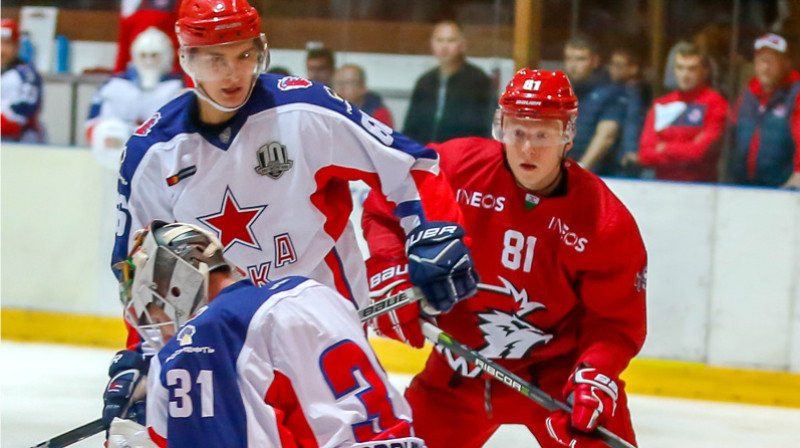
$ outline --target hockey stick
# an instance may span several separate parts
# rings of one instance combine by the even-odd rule
[[[420,300],[424,297],[420,291],[416,288],[409,288],[387,298],[372,304],[359,310],[359,316],[362,323],[398,308]]]
[[[571,412],[570,406],[553,398],[543,391],[523,380],[518,376],[508,370],[460,343],[430,322],[422,321],[422,333],[434,344],[438,343],[464,358],[469,362],[507,386],[528,397],[549,411],[561,410]],[[611,448],[636,448],[636,447],[602,426],[598,426],[589,434],[602,441]]]
[[[33,447],[34,448],[61,448],[73,444],[98,433],[106,429],[106,426],[99,417],[98,419],[76,428],[54,437]]]
[[[108,426],[102,421],[102,417],[98,419],[54,437],[31,448],[62,448],[71,445],[108,429]],[[137,384],[128,402],[121,415],[126,415],[133,403],[138,401],[145,397],[146,393],[146,383],[147,377],[145,374]]]

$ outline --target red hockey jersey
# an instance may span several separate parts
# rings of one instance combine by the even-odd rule
[[[646,273],[646,252],[638,228],[631,214],[598,177],[570,161],[566,161],[566,181],[552,197],[538,197],[529,193],[517,184],[505,162],[502,145],[497,141],[479,138],[455,139],[434,147],[441,155],[441,167],[451,184],[464,215],[465,225],[481,282],[477,296],[457,304],[452,311],[437,318],[440,327],[460,341],[517,372],[524,372],[534,364],[563,355],[572,355],[577,363],[590,363],[606,374],[619,375],[642,346],[646,332],[645,299]],[[377,195],[371,195],[364,204],[364,232],[373,256],[394,258],[402,255],[404,234],[391,220],[389,209]],[[445,350],[432,355],[468,377],[477,376],[479,372]]]

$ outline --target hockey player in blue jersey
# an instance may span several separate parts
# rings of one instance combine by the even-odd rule
[[[122,263],[121,292],[127,322],[159,350],[151,363],[147,380],[147,428],[127,420],[116,420],[110,429],[109,447],[359,447],[423,447],[423,441],[413,436],[410,407],[399,392],[393,388],[368,343],[352,303],[327,286],[303,277],[286,277],[259,288],[237,274],[233,265],[224,258],[222,243],[208,231],[189,224],[156,221],[138,234],[131,255]]]
[[[141,228],[154,219],[189,223],[212,232],[220,239],[225,257],[237,266],[258,287],[273,279],[296,275],[306,276],[332,288],[359,308],[369,304],[366,270],[349,217],[353,205],[347,181],[362,180],[386,197],[408,236],[411,280],[422,289],[433,311],[445,311],[477,290],[477,276],[460,228],[461,214],[451,189],[439,174],[437,153],[396,132],[353,106],[327,87],[298,77],[262,74],[270,57],[258,13],[243,0],[184,0],[175,29],[180,43],[179,57],[184,71],[191,77],[196,88],[168,103],[137,129],[127,143],[119,175],[117,237],[113,255],[115,263],[125,259],[133,242],[131,230]],[[105,395],[104,420],[122,415],[135,382],[133,373],[142,369],[139,358],[129,351],[119,354],[109,372],[114,386],[121,383],[112,379],[128,378],[127,387],[109,387]],[[128,341],[128,349],[141,349],[135,330]],[[433,185],[425,190],[437,192],[420,198],[419,185]]]

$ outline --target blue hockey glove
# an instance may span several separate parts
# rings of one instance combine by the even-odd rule
[[[108,426],[115,417],[133,420],[140,424],[145,424],[145,398],[144,394],[135,401],[129,405],[137,385],[146,378],[148,363],[140,352],[128,350],[121,350],[113,357],[109,372],[110,380],[103,395],[104,405],[102,416],[103,422]]]
[[[406,246],[409,262],[409,273],[411,282],[422,290],[428,303],[435,313],[448,311],[459,301],[476,294],[479,280],[469,248],[462,242],[466,232],[460,225],[448,222],[427,222],[417,227],[408,235]]]

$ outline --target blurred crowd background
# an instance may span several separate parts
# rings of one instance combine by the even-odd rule
[[[264,30],[272,52],[270,72],[307,78],[330,85],[339,95],[386,124],[425,144],[466,136],[489,136],[497,96],[516,69],[527,67],[564,70],[572,81],[580,102],[577,135],[569,156],[601,176],[731,184],[800,189],[800,2],[789,0],[612,0],[594,3],[586,0],[250,0],[264,18]],[[112,168],[127,137],[156,110],[192,82],[181,73],[175,47],[174,23],[180,0],[8,0],[3,2],[2,93],[2,140],[91,146],[101,161]],[[90,100],[81,101],[81,91],[91,90]],[[42,111],[62,105],[65,113]]]

